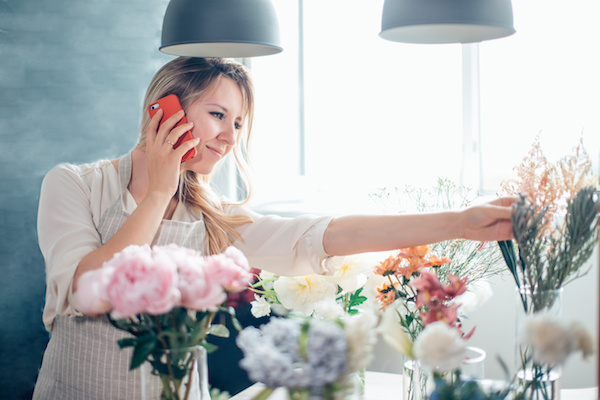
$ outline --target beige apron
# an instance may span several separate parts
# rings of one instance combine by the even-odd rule
[[[116,343],[119,339],[130,336],[127,332],[116,330],[105,317],[94,318],[85,316],[65,316],[57,315],[53,324],[51,338],[45,351],[42,365],[33,396],[33,400],[101,400],[112,399],[135,400],[141,398],[141,368],[130,371],[131,347],[121,350]],[[204,240],[206,233],[204,222],[200,219],[192,223],[167,220],[163,220],[152,244],[161,245],[173,243],[205,252]],[[124,210],[124,196],[131,178],[132,164],[130,152],[119,161],[119,175],[121,187],[121,196],[101,217],[98,228],[103,245],[115,234],[129,216]],[[153,386],[149,393],[156,393],[153,398],[159,399],[160,381],[154,377]]]

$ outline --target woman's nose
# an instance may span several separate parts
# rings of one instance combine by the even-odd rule
[[[227,127],[219,134],[218,138],[222,141],[229,145],[233,145],[235,142],[235,127],[231,126],[233,127]]]

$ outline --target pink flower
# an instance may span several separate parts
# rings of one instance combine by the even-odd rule
[[[216,311],[218,305],[222,304],[226,299],[226,293],[221,285],[208,273],[208,263],[206,259],[202,259],[195,262],[190,262],[179,267],[179,281],[178,285],[181,295],[181,305],[186,308],[192,310],[207,310]]]
[[[180,293],[177,287],[177,274],[176,265],[166,252],[153,252],[148,245],[143,246],[129,246],[104,265],[112,266],[114,270],[106,288],[107,299],[114,307],[111,315],[115,318],[129,318],[141,313],[147,313],[153,315],[163,314],[171,310],[180,300]]]
[[[237,265],[241,268],[245,270],[251,270],[247,259],[243,253],[240,250],[233,246],[230,246],[222,253],[229,258]]]
[[[445,323],[450,326],[455,326],[457,322],[457,313],[458,305],[445,305],[440,302],[432,303],[428,304],[428,312],[420,312],[421,317],[424,325],[428,325],[434,322],[440,321]]]
[[[433,301],[438,300],[443,300],[445,296],[444,288],[435,273],[428,271],[420,271],[421,276],[411,281],[409,285],[418,290],[416,305],[418,308],[428,304]]]
[[[90,271],[81,275],[78,281],[77,291],[73,295],[73,304],[78,311],[90,316],[98,316],[106,313],[112,308],[111,304],[106,299],[106,295],[105,288],[113,268],[109,267],[106,267]]]
[[[253,276],[249,269],[248,262],[241,252],[233,247],[229,247],[224,253],[211,256],[207,258],[208,265],[207,270],[208,274],[226,290],[230,292],[239,292],[248,288]]]
[[[419,291],[417,298],[417,307],[420,307],[434,301],[445,301],[450,300],[466,291],[467,278],[460,279],[458,276],[450,274],[448,277],[450,283],[447,285],[443,285],[439,280],[435,273],[428,271],[421,271],[421,276],[413,280],[410,284],[411,286]]]

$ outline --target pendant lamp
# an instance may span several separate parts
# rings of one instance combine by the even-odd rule
[[[379,36],[384,39],[397,42],[431,44],[456,43],[470,43],[499,38],[514,34],[512,5],[510,0],[385,0],[382,17],[382,30]]]
[[[275,54],[283,51],[280,43],[279,26],[275,9],[270,0],[171,0],[167,7],[163,22],[160,51],[168,54],[181,56],[237,58],[251,57]]]

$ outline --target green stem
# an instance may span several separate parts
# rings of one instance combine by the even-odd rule
[[[275,389],[266,387],[253,398],[252,400],[265,400],[275,391],[273,390]]]
[[[157,336],[163,346],[167,358],[166,362],[169,373],[168,377],[160,376],[163,381],[163,389],[165,386],[165,379],[168,379],[167,386],[169,389],[169,395],[172,396],[173,394],[171,390],[170,382],[175,382],[175,378],[174,373],[172,367],[172,362],[171,351],[165,351],[169,349],[168,344],[167,343],[162,332],[160,320],[157,315],[153,317],[157,331]],[[160,360],[156,360],[154,361],[160,362]],[[178,389],[176,392],[178,396]]]

